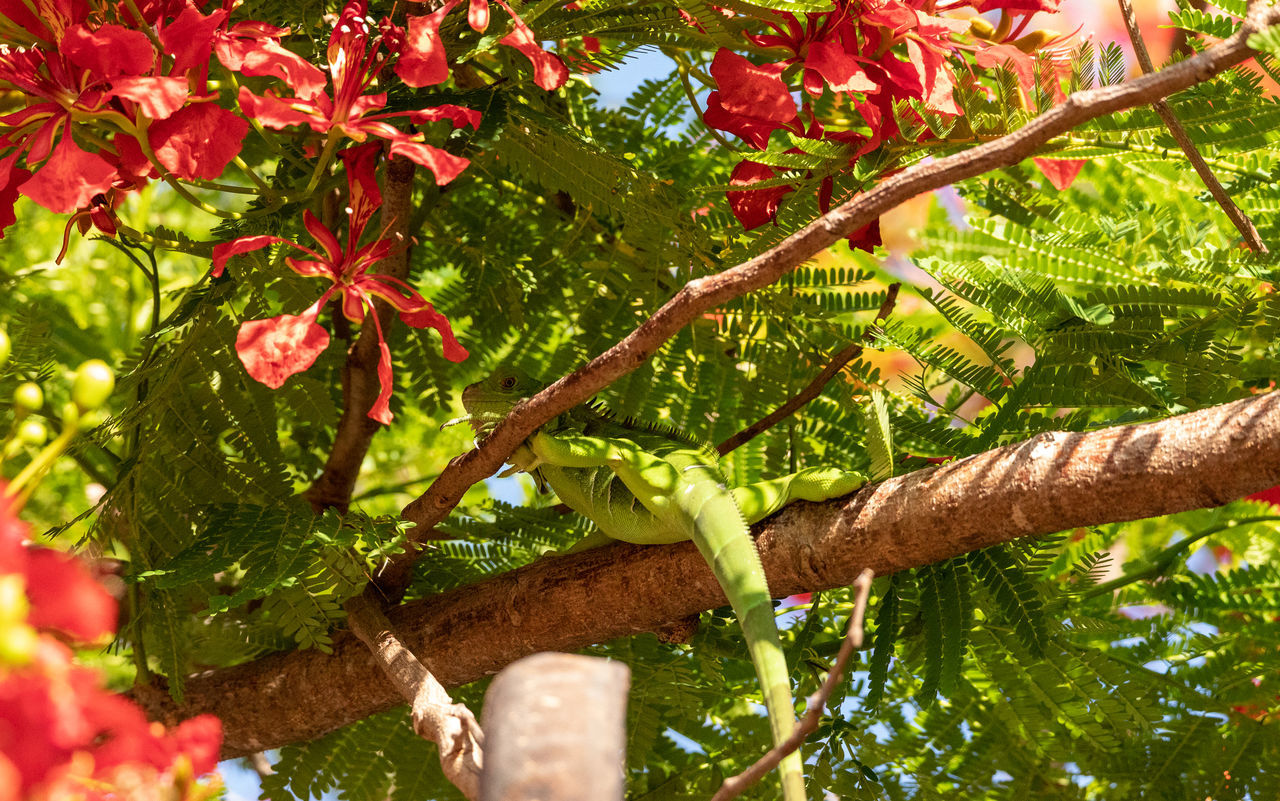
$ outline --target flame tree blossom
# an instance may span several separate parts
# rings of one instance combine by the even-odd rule
[[[65,553],[30,545],[28,527],[14,515],[5,485],[0,481],[0,647],[0,798],[71,798],[87,800],[168,798],[197,801],[214,795],[214,789],[194,784],[193,777],[215,770],[221,743],[221,724],[211,714],[191,718],[170,731],[147,720],[141,709],[126,699],[105,689],[99,672],[75,665],[67,642],[98,643],[111,636],[116,627],[117,605],[83,562]]]
[[[310,97],[282,98],[270,90],[260,96],[242,86],[238,102],[246,115],[275,130],[306,124],[316,133],[329,135],[331,145],[336,133],[362,143],[371,135],[388,141],[390,155],[401,155],[430,170],[440,186],[453,180],[470,162],[466,159],[425,143],[421,134],[410,134],[399,130],[385,120],[404,115],[412,124],[448,118],[456,128],[466,125],[479,127],[480,113],[450,104],[404,112],[378,112],[387,105],[387,93],[365,94],[394,55],[410,46],[410,68],[426,52],[438,53],[443,61],[443,47],[438,35],[439,19],[424,32],[418,18],[411,20],[407,41],[405,31],[384,18],[374,36],[365,17],[367,8],[364,0],[351,0],[344,8],[329,40],[327,56],[332,95],[321,91]],[[424,80],[438,77],[431,69],[405,70]],[[436,82],[448,78],[447,66]],[[447,6],[430,17],[441,17]]]
[[[756,63],[723,47],[715,54],[710,71],[715,87],[708,97],[702,120],[710,127],[732,133],[756,150],[767,151],[772,135],[781,129],[795,139],[825,140],[848,145],[848,167],[885,142],[901,137],[895,110],[902,114],[903,101],[911,101],[936,114],[957,115],[962,112],[955,99],[956,76],[952,69],[963,53],[972,53],[977,67],[1009,66],[1026,88],[1035,81],[1029,52],[1046,44],[1046,39],[1034,35],[1016,39],[1036,11],[1055,11],[1059,0],[960,0],[928,4],[918,0],[836,0],[832,11],[803,14],[773,12],[763,20],[765,31],[744,34],[754,46],[787,56],[771,63]],[[795,187],[779,184],[774,170],[748,157],[734,169],[728,199],[732,212],[748,230],[775,219],[782,198]],[[1002,23],[981,36],[977,30],[980,21],[945,16],[941,13],[966,9],[1002,11]],[[817,118],[815,108],[836,109],[846,118],[837,125]],[[818,197],[823,208],[830,204],[831,176],[826,175]],[[869,228],[850,241],[856,246],[872,245],[877,237]],[[747,188],[763,181],[770,182],[760,189]]]
[[[374,170],[383,145],[376,141],[343,150],[339,155],[345,165],[349,186],[348,227],[346,246],[309,211],[304,212],[304,226],[319,245],[319,251],[273,235],[250,235],[215,246],[213,276],[221,275],[229,258],[235,255],[255,251],[277,242],[304,252],[309,258],[288,257],[285,262],[300,276],[325,278],[332,284],[300,315],[284,314],[273,318],[243,322],[237,336],[236,351],[250,376],[271,388],[279,388],[290,375],[307,370],[330,343],[330,335],[317,321],[321,309],[337,293],[344,317],[357,324],[365,321],[366,311],[374,311],[372,296],[380,297],[394,308],[405,323],[416,328],[435,328],[442,338],[443,356],[453,362],[463,361],[469,354],[454,336],[449,321],[408,284],[391,276],[370,274],[368,270],[391,253],[398,243],[383,237],[360,247],[360,240],[373,213],[383,205]],[[378,369],[381,391],[367,415],[385,425],[393,419],[388,406],[392,390],[391,356],[377,314],[369,314],[375,328],[380,351]]]
[[[216,103],[217,95],[207,93],[207,75],[211,52],[228,68],[246,75],[274,75],[288,82],[301,96],[312,96],[324,88],[324,74],[277,42],[288,30],[255,22],[227,23],[234,2],[205,16],[192,2],[169,0],[93,8],[84,0],[0,0],[0,84],[20,91],[28,106],[0,118],[0,230],[13,222],[13,203],[21,194],[57,213],[76,212],[77,223],[92,224],[109,235],[116,233],[113,209],[123,194],[140,188],[157,175],[157,166],[179,181],[215,180],[238,155],[249,126],[246,120]]]

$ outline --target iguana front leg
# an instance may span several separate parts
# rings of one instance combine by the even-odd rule
[[[851,493],[866,483],[866,478],[858,473],[831,468],[814,467],[805,469],[793,474],[732,489],[731,493],[748,524],[753,524],[771,515],[796,499],[820,502]]]

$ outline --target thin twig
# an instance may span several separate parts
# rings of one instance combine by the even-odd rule
[[[874,574],[871,569],[864,569],[852,583],[856,591],[854,608],[850,616],[846,634],[836,659],[819,689],[807,699],[806,710],[798,725],[788,738],[774,747],[746,770],[725,780],[710,801],[727,801],[739,795],[774,769],[784,757],[798,749],[809,735],[818,729],[827,701],[843,678],[844,670],[854,651],[862,648],[864,636],[863,621]]]
[[[410,702],[414,729],[419,736],[437,744],[444,775],[469,799],[478,799],[480,778],[483,762],[483,733],[473,714],[465,705],[453,703],[446,690],[395,634],[391,624],[373,601],[362,595],[350,599],[346,604],[350,629],[372,652],[378,665],[405,700]]]
[[[716,448],[719,454],[724,455],[739,447],[796,412],[820,395],[830,381],[851,361],[861,355],[864,346],[856,343],[847,346],[837,353],[817,376],[797,394],[769,414],[720,443]],[[896,282],[888,286],[885,299],[877,314],[874,323],[882,323],[892,311],[901,285]],[[862,340],[869,343],[874,339],[876,329],[873,325],[863,333]]]
[[[273,767],[263,752],[259,751],[251,754],[246,758],[253,770],[258,776],[260,781],[264,781],[267,777],[273,775],[275,772]]]
[[[1234,203],[1207,164],[1167,102],[1162,98],[1151,103],[1152,107],[1165,124],[1173,138],[1181,148],[1213,198],[1219,204],[1251,250],[1257,253],[1264,253],[1268,251],[1251,219]],[[1143,40],[1130,0],[1118,0],[1119,4],[1136,57],[1143,72],[1149,74],[1154,72],[1154,66]]]
[[[411,541],[421,542],[438,536],[433,527],[450,513],[470,486],[495,473],[519,445],[550,419],[589,399],[599,390],[640,366],[659,348],[692,321],[732,299],[771,284],[802,263],[912,197],[1031,157],[1050,140],[1089,120],[1123,109],[1143,105],[1206,80],[1256,53],[1246,45],[1251,35],[1280,21],[1280,9],[1255,3],[1239,31],[1201,54],[1132,81],[1073,93],[1063,102],[1016,131],[973,149],[907,168],[824,215],[759,256],[720,273],[693,280],[633,332],[587,364],[516,407],[478,447],[452,460],[428,490],[402,510],[402,517],[416,526],[409,533]],[[410,564],[417,555],[410,552],[399,561]],[[390,572],[403,574],[404,564],[395,564]]]

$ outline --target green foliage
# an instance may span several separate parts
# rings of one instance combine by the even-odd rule
[[[734,18],[699,0],[668,4],[583,0],[580,12],[538,4],[540,37],[571,42],[602,37],[591,62],[609,70],[650,48],[673,58],[671,74],[641,81],[620,108],[605,108],[582,80],[551,96],[516,80],[429,97],[485,108],[483,126],[441,140],[474,164],[445,190],[419,179],[410,282],[452,320],[472,357],[457,366],[440,357],[436,333],[389,329],[395,369],[394,427],[375,436],[346,515],[318,514],[299,496],[323,470],[343,406],[343,356],[359,330],[323,317],[335,341],[311,370],[273,391],[247,377],[233,347],[239,322],[305,309],[316,289],[266,252],[209,280],[206,260],[75,240],[62,267],[52,264],[63,221],[19,206],[25,234],[0,240],[0,312],[14,351],[0,375],[0,409],[21,381],[41,381],[54,409],[66,398],[61,374],[91,356],[119,366],[111,419],[79,444],[27,510],[47,533],[121,559],[129,614],[117,646],[182,700],[184,675],[295,648],[329,649],[349,599],[403,540],[394,515],[470,443],[465,427],[439,429],[459,413],[458,392],[505,360],[547,380],[566,374],[634,330],[685,284],[762,253],[819,215],[818,188],[831,176],[833,204],[929,154],[946,155],[1019,127],[1053,100],[1044,58],[1027,101],[1011,71],[957,87],[958,119],[903,103],[891,111],[921,149],[882,146],[850,167],[847,147],[797,137],[760,159],[794,187],[774,224],[745,234],[722,201],[737,154],[710,138],[691,102],[715,52],[768,9],[818,10],[810,0],[731,1]],[[892,280],[914,276],[870,347],[803,409],[724,458],[737,483],[822,464],[893,476],[1038,435],[1150,421],[1244,397],[1280,379],[1280,275],[1273,256],[1249,254],[1149,107],[1110,115],[1053,142],[1042,156],[1089,161],[1071,189],[1058,192],[1027,162],[955,186],[964,219],[935,201],[915,237],[916,255],[833,251],[693,322],[600,397],[613,411],[719,443],[796,395],[842,347],[864,338]],[[1151,520],[1109,524],[969,554],[878,580],[868,622],[869,649],[858,656],[807,750],[814,789],[849,798],[1272,798],[1280,794],[1280,745],[1274,700],[1280,692],[1280,518],[1269,505],[1244,502]],[[628,772],[633,798],[703,797],[762,754],[770,738],[750,665],[730,613],[709,612],[689,646],[642,635],[589,649],[632,667]],[[523,483],[497,479],[471,490],[418,562],[409,596],[425,597],[503,573],[576,541],[590,526]],[[395,709],[283,751],[263,790],[269,798],[456,799],[434,755]],[[1267,243],[1280,242],[1280,106],[1251,71],[1237,70],[1171,98],[1171,109]],[[784,638],[800,698],[815,690],[837,651],[852,599],[839,590],[787,613]],[[250,233],[300,234],[298,205],[211,229],[159,189],[128,202],[149,205],[172,237],[197,252],[210,239]],[[1070,55],[1068,89],[1115,85],[1129,74],[1119,47],[1084,45]],[[1171,22],[1191,34],[1222,38],[1238,21],[1185,3]],[[283,186],[299,178],[289,158],[253,154]],[[1256,36],[1255,46],[1280,57],[1275,30]],[[483,683],[457,691],[476,710]],[[312,21],[331,9],[309,4],[296,15]],[[405,109],[428,94],[391,95]]]

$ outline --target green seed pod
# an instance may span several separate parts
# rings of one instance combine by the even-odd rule
[[[43,406],[44,399],[41,387],[33,382],[27,382],[18,386],[14,394],[14,406],[23,413],[38,410]]]
[[[38,446],[42,445],[47,441],[48,437],[47,429],[44,424],[36,420],[29,419],[20,424],[17,434],[18,439],[27,444]]]
[[[111,368],[101,360],[95,359],[84,362],[77,369],[73,383],[71,397],[81,411],[98,408],[107,400],[114,388],[115,380]]]

